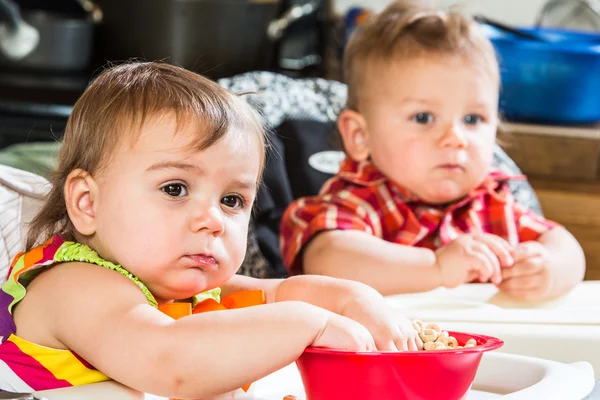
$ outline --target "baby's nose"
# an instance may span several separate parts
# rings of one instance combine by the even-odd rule
[[[439,142],[441,147],[450,147],[467,148],[468,142],[465,133],[459,124],[455,123],[448,123],[444,129],[443,134]]]
[[[193,232],[205,231],[215,236],[219,236],[223,234],[224,230],[224,219],[222,211],[219,207],[207,207],[209,208],[199,207],[193,211],[193,215],[190,222],[190,230]]]

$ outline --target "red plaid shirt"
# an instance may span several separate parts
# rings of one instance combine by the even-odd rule
[[[434,250],[450,242],[463,233],[483,232],[498,235],[514,245],[520,242],[535,240],[543,233],[557,226],[555,222],[549,221],[516,203],[507,185],[508,180],[525,178],[508,176],[498,171],[491,172],[484,182],[463,199],[450,205],[438,206],[426,204],[379,172],[374,165],[367,161],[359,163],[347,158],[342,164],[339,173],[325,183],[318,196],[298,199],[288,207],[283,217],[280,232],[281,246],[285,265],[291,273],[302,273],[302,267],[299,255],[306,244],[320,232],[328,230],[360,230],[394,243],[427,248]]]

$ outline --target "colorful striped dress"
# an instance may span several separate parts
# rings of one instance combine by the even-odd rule
[[[27,285],[44,269],[61,262],[87,262],[102,266],[123,274],[139,287],[150,305],[157,307],[157,301],[146,286],[136,277],[119,265],[101,259],[97,253],[86,246],[78,243],[65,241],[59,235],[24,254],[17,255],[9,271],[7,280],[0,290],[0,334],[1,338],[0,351],[0,389],[16,392],[30,392],[75,386],[105,381],[110,379],[71,350],[55,349],[35,344],[17,336],[12,314],[15,305],[25,297]],[[220,288],[200,294],[195,301],[205,298],[219,299]]]

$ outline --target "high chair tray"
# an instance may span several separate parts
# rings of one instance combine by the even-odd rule
[[[486,353],[483,357],[472,388],[467,400],[477,400],[501,398],[509,400],[527,399],[564,400],[582,400],[593,390],[595,383],[594,373],[590,364],[585,362],[566,364],[542,359],[502,353]],[[235,399],[258,400],[282,400],[285,395],[293,395],[305,400],[302,383],[297,368],[292,364],[254,383],[247,394],[241,391],[213,398],[213,400]],[[39,392],[49,400],[77,400],[81,399],[96,400],[104,399],[119,400],[166,400],[166,398],[133,392],[112,381],[85,386],[51,391]]]
[[[582,361],[590,362],[596,373],[596,378],[600,380],[600,351],[589,351],[600,349],[600,281],[587,281],[578,285],[566,295],[552,300],[529,302],[515,300],[498,291],[493,284],[470,284],[451,289],[438,288],[429,292],[390,296],[386,298],[389,305],[408,318],[437,323],[446,330],[466,332],[475,332],[501,338],[505,343],[499,352],[536,357],[567,363]]]

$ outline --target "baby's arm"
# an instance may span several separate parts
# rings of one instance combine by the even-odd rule
[[[35,281],[37,288],[28,295],[32,301],[37,297],[49,311],[47,319],[38,323],[49,325],[52,336],[110,377],[136,389],[154,394],[182,398],[202,398],[236,389],[294,361],[306,347],[328,335],[326,327],[334,321],[338,326],[354,322],[335,315],[334,320],[323,310],[302,302],[284,302],[243,309],[204,313],[183,318],[175,321],[147,304],[143,295],[128,279],[112,271],[86,264],[73,263],[58,266],[39,276]]]
[[[300,271],[308,274],[325,275],[362,282],[374,288],[384,295],[426,291],[441,286],[453,287],[482,275],[490,277],[493,273],[495,257],[489,255],[482,240],[471,237],[435,253],[431,250],[387,242],[380,238],[384,222],[376,212],[368,212],[364,202],[358,201],[356,196],[321,197],[302,199],[294,203],[286,210],[281,225],[282,251],[285,263],[294,273]]]
[[[465,234],[433,252],[427,249],[394,244],[361,232],[353,231],[331,231],[318,235],[307,247],[304,254],[304,268],[307,273],[335,275],[361,281],[373,287],[385,295],[430,290],[440,286],[451,288],[478,278],[482,281],[490,281],[498,283],[501,279],[501,267],[512,263],[509,245],[503,239],[487,234]],[[325,239],[320,241],[322,235]]]
[[[434,252],[428,249],[419,248],[391,243],[365,232],[352,230],[333,230],[320,233],[309,243],[298,257],[302,257],[302,264],[305,273],[323,275],[360,281],[374,288],[384,295],[432,290],[442,284],[440,271],[436,264],[436,257]]]
[[[551,297],[557,296],[565,293],[571,289],[577,284],[583,280],[585,269],[585,257],[582,249],[580,245],[570,232],[561,227],[557,227],[543,234],[538,240],[548,251],[548,270],[550,277],[550,285],[548,291],[548,296]]]
[[[236,275],[223,288],[223,294],[234,291],[263,289],[266,293],[267,302],[277,302],[302,301],[354,320],[358,322],[368,329],[372,336],[379,351],[416,350],[420,347],[418,336],[410,321],[389,308],[381,294],[371,287],[359,282],[325,276],[309,275],[294,276],[283,280],[273,280],[257,279]]]
[[[286,279],[258,279],[245,276],[235,275],[228,283],[222,286],[222,292],[224,296],[230,293],[238,291],[260,289],[265,291],[267,303],[287,301],[303,301],[340,315],[348,302],[359,297],[368,297],[378,300],[382,297],[371,287],[359,282],[335,278],[327,276],[305,275],[294,276]]]
[[[390,243],[380,238],[383,228],[379,214],[358,196],[328,195],[300,199],[289,206],[283,216],[280,231],[284,262],[293,273],[302,272],[307,274],[324,275],[362,282],[374,288],[384,295],[402,292],[415,292],[429,290],[442,285],[440,270],[436,266],[436,256],[431,250]]]

